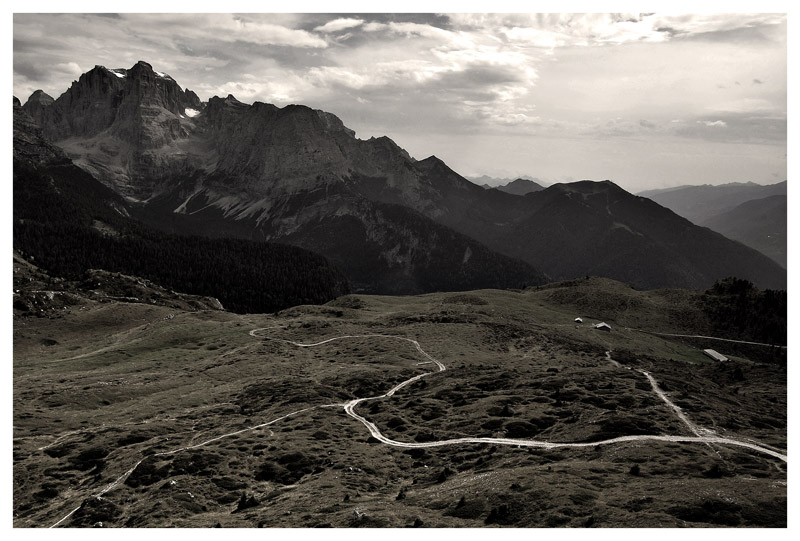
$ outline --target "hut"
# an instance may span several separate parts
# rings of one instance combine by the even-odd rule
[[[611,331],[611,327],[607,323],[603,322],[593,325],[593,328],[599,330],[609,332]]]
[[[725,362],[729,360],[728,358],[712,349],[704,349],[703,352],[704,354],[714,360],[721,362]]]

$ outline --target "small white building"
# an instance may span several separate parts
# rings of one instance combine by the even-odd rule
[[[706,349],[702,351],[704,354],[714,360],[721,362],[725,362],[729,360],[728,358],[723,355],[712,349]]]
[[[593,325],[594,330],[595,329],[604,331],[609,332],[611,331],[611,327],[607,323],[603,322]]]
[[[575,318],[574,322],[578,323],[582,323],[583,322],[582,318],[578,317],[576,318]]]

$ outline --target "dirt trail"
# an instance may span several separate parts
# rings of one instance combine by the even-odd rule
[[[344,409],[347,414],[362,423],[374,438],[388,445],[406,448],[426,448],[469,443],[486,443],[524,447],[536,447],[550,449],[562,447],[587,447],[631,441],[661,441],[695,443],[713,443],[733,445],[743,447],[766,454],[787,462],[786,455],[747,441],[730,438],[725,438],[709,435],[707,431],[696,426],[685,416],[680,408],[672,402],[658,386],[656,380],[647,372],[640,370],[648,379],[654,390],[676,413],[696,436],[642,435],[624,436],[596,442],[584,443],[562,443],[533,440],[502,438],[460,438],[427,442],[400,442],[384,436],[375,424],[355,412],[355,407],[362,402],[390,397],[400,389],[436,372],[428,372],[413,377],[397,385],[382,395],[355,399],[345,404]],[[260,336],[266,339],[279,341],[301,347],[313,347],[346,338],[388,338],[404,340],[413,343],[419,352],[438,366],[440,372],[447,370],[444,365],[424,351],[416,340],[399,336],[374,334],[376,335],[344,335],[309,344]],[[623,366],[611,358],[609,351],[605,356],[617,367]],[[265,329],[256,329],[250,332],[251,336],[258,337],[257,332]]]
[[[780,348],[781,349],[787,349],[787,346],[783,346],[771,344],[731,339],[701,335],[691,335],[667,333],[648,331],[640,329],[628,328],[626,326],[626,330],[660,336],[664,336],[688,338],[694,338],[714,340],[735,343],[760,346]]]
[[[391,397],[399,390],[425,377],[447,370],[444,364],[427,353],[416,340],[401,336],[377,334],[347,335],[330,338],[314,343],[300,343],[289,340],[260,335],[260,331],[270,330],[277,327],[256,328],[249,332],[250,336],[285,343],[303,348],[319,346],[340,340],[359,338],[371,338],[401,340],[413,344],[416,350],[439,369],[435,372],[425,372],[401,382],[382,395],[355,399],[348,402],[313,406],[294,411],[260,424],[214,437],[200,443],[158,453],[142,458],[102,490],[89,497],[100,498],[123,482],[141,463],[151,457],[166,456],[201,447],[228,437],[263,428],[290,417],[320,408],[343,407],[346,414],[363,424],[375,439],[387,445],[403,448],[429,448],[454,445],[481,443],[545,449],[590,447],[635,441],[657,441],[681,443],[695,443],[732,445],[749,449],[788,462],[787,455],[748,441],[702,434],[706,431],[694,425],[658,386],[656,380],[647,372],[640,370],[649,380],[656,394],[670,406],[687,426],[691,429],[695,436],[645,435],[622,436],[602,441],[576,443],[504,438],[467,437],[427,442],[402,442],[385,437],[376,425],[355,411],[356,406],[363,402]],[[52,525],[50,528],[58,526],[80,509],[80,504]],[[611,358],[610,352],[606,352],[606,358],[617,367],[623,366]]]

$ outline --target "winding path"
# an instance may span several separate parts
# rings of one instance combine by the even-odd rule
[[[446,366],[423,350],[418,341],[401,336],[378,334],[346,335],[335,337],[312,343],[302,343],[258,334],[277,327],[265,327],[251,330],[249,336],[285,343],[303,348],[315,347],[343,339],[371,338],[399,340],[411,343],[421,355],[438,368],[437,372],[425,372],[410,378],[396,385],[384,394],[370,397],[358,398],[345,403],[337,403],[312,406],[297,410],[263,423],[217,436],[199,443],[157,453],[143,457],[106,487],[89,497],[99,499],[119,485],[145,461],[152,457],[167,456],[202,447],[225,438],[260,429],[293,416],[320,408],[343,407],[346,414],[363,424],[375,439],[387,445],[403,448],[430,448],[454,445],[484,443],[488,444],[547,449],[568,448],[582,448],[636,441],[659,441],[664,442],[717,444],[738,446],[788,462],[787,455],[758,444],[733,438],[718,437],[710,431],[698,427],[687,418],[680,408],[671,401],[648,372],[637,370],[646,376],[657,395],[675,411],[678,416],[696,436],[646,435],[623,436],[595,442],[551,442],[542,440],[478,437],[467,437],[425,442],[402,442],[386,437],[376,425],[355,411],[356,406],[363,402],[391,397],[399,390],[425,377],[447,370]],[[49,527],[57,527],[81,508],[82,503]],[[623,366],[611,358],[610,352],[606,352],[606,358],[617,367]]]
[[[382,395],[355,399],[343,405],[347,414],[362,423],[374,438],[385,444],[405,448],[426,448],[469,443],[482,443],[551,449],[558,448],[570,448],[591,447],[631,441],[661,441],[685,443],[713,443],[739,446],[769,455],[788,463],[786,455],[750,442],[737,439],[706,435],[709,431],[698,427],[688,419],[679,407],[672,402],[658,386],[656,380],[646,371],[638,370],[647,377],[657,395],[670,406],[696,436],[644,435],[625,436],[594,442],[567,443],[507,438],[486,438],[470,437],[424,442],[402,442],[385,437],[375,424],[355,412],[355,407],[363,402],[390,397],[402,388],[436,372],[428,372],[413,377],[397,385]],[[251,336],[287,343],[300,347],[313,347],[346,338],[387,338],[404,340],[414,344],[419,352],[438,366],[438,372],[446,371],[446,367],[422,349],[419,343],[415,340],[400,336],[376,334],[366,335],[346,335],[308,344],[258,335],[258,331],[268,330],[268,327],[250,331]],[[622,366],[612,359],[608,351],[605,356],[617,366]]]
[[[752,345],[784,349],[788,349],[788,347],[779,345],[756,342],[750,341],[746,341],[701,335],[690,335],[682,334],[664,333],[631,328],[626,327],[627,330],[659,336],[663,336],[687,338],[692,338],[707,339],[741,344]]]

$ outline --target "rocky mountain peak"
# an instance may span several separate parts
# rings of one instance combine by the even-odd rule
[[[65,157],[62,151],[51,144],[43,137],[41,129],[37,123],[21,104],[18,99],[14,96],[13,119],[13,155],[15,159],[41,164],[64,159]]]
[[[43,91],[44,90],[39,89],[39,90],[34,91],[28,99],[26,104],[32,104],[37,103],[43,105],[51,105],[54,103],[55,99]]]
[[[161,107],[178,116],[188,107],[197,107],[200,101],[193,92],[184,91],[173,78],[164,73],[153,71],[151,64],[141,61],[127,71],[127,82],[126,95],[122,107],[129,104],[134,106]]]
[[[201,102],[194,92],[184,90],[168,75],[154,70],[150,64],[140,61],[129,69],[111,69],[98,65],[73,82],[70,88],[56,100],[39,91],[33,94],[26,105],[29,114],[42,125],[48,137],[56,141],[72,137],[92,137],[110,128],[123,139],[138,144],[144,138],[144,147],[151,148],[179,135],[180,130],[174,125],[167,129],[170,133],[166,138],[158,134],[165,123],[175,124],[172,118],[181,116],[187,107],[198,108]],[[163,113],[169,113],[166,118]],[[153,130],[154,125],[159,129]]]
[[[27,100],[23,107],[26,113],[31,117],[34,122],[40,126],[43,125],[43,115],[45,115],[45,109],[53,105],[55,101],[53,98],[41,90],[36,90]]]
[[[427,175],[442,178],[448,178],[457,177],[461,180],[463,178],[454,171],[442,160],[434,155],[432,155],[424,159],[417,161],[415,164],[418,169],[426,173]],[[465,183],[470,181],[464,179]]]
[[[587,180],[582,180],[574,182],[553,184],[549,189],[553,191],[569,193],[579,193],[587,195],[601,193],[628,193],[610,180],[597,181]]]
[[[227,106],[234,107],[248,107],[248,105],[243,102],[239,100],[232,94],[228,94],[228,96],[222,99],[222,103]],[[215,97],[211,99],[219,100],[221,98]]]
[[[346,127],[341,120],[335,115],[331,113],[316,109],[314,111],[322,121],[327,131],[331,132],[338,131],[346,133],[352,137],[355,137],[355,131]]]

